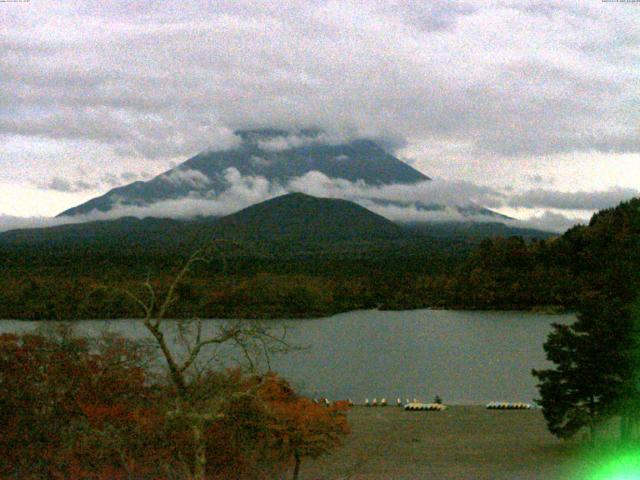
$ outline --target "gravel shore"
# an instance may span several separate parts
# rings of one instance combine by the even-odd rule
[[[331,455],[315,460],[304,460],[300,477],[307,480],[334,479],[368,480],[391,479],[405,480],[432,479],[436,480],[451,479],[523,479],[558,479],[567,480],[572,477],[571,460],[576,457],[577,443],[560,441],[547,432],[541,410],[513,410],[503,411],[487,410],[481,406],[453,406],[442,412],[407,412],[397,407],[364,407],[356,406],[348,414],[353,431],[344,446]]]

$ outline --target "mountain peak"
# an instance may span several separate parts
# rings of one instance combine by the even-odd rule
[[[327,177],[355,182],[361,181],[372,186],[396,184],[412,184],[430,179],[384,150],[370,139],[360,139],[340,142],[328,138],[324,132],[318,129],[303,129],[292,132],[276,129],[254,129],[235,132],[243,139],[243,143],[236,149],[212,152],[203,152],[172,169],[146,182],[138,182],[116,188],[103,195],[63,212],[59,216],[71,216],[90,213],[94,211],[105,212],[123,205],[145,206],[156,202],[190,197],[212,198],[228,190],[234,186],[227,172],[236,171],[243,177],[260,177],[277,186],[287,188],[290,182],[311,172],[319,172]]]
[[[221,219],[217,225],[218,230],[235,238],[242,238],[248,240],[269,240],[274,239],[299,241],[312,243],[326,241],[386,239],[399,238],[404,235],[402,229],[391,221],[353,202],[341,199],[315,197],[299,192],[292,192],[248,207]]]

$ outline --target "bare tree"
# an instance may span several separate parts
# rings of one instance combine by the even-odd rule
[[[253,321],[236,321],[219,324],[213,333],[207,335],[203,334],[203,321],[197,318],[176,320],[178,342],[182,348],[182,352],[177,351],[176,343],[172,343],[167,340],[167,324],[165,317],[171,306],[178,300],[177,287],[198,263],[208,263],[211,258],[210,251],[206,249],[198,249],[187,261],[175,277],[164,294],[160,294],[152,284],[148,275],[144,285],[146,295],[140,296],[128,291],[123,292],[136,303],[144,313],[143,324],[155,340],[167,365],[170,379],[177,391],[176,408],[170,415],[185,419],[190,426],[195,449],[191,475],[192,480],[201,480],[205,478],[207,461],[206,456],[206,441],[204,435],[207,424],[223,417],[222,409],[225,398],[208,397],[204,405],[198,401],[197,379],[202,370],[199,361],[208,348],[218,346],[230,346],[241,354],[251,370],[255,370],[261,359],[266,361],[268,368],[270,355],[276,352],[283,352],[292,348],[286,341],[286,329],[280,328],[278,332],[262,323]],[[221,254],[224,272],[226,269],[226,257]],[[241,395],[252,395],[251,390]],[[212,359],[209,351],[208,360]]]

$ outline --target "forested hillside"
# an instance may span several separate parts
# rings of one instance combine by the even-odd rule
[[[540,306],[556,306],[572,309],[583,298],[593,292],[616,290],[615,295],[627,297],[632,292],[637,290],[640,262],[640,199],[633,199],[616,207],[595,213],[588,226],[576,226],[557,238],[527,243],[518,237],[486,239],[463,261],[449,280],[448,288],[442,290],[444,304],[466,308],[528,308]]]
[[[162,290],[195,248],[207,242],[216,246],[209,263],[200,265],[181,285],[178,300],[169,316],[228,317],[296,317],[326,315],[347,310],[365,308],[404,309],[425,307],[475,309],[573,309],[589,290],[604,288],[632,291],[637,281],[640,262],[640,198],[595,214],[588,226],[578,226],[558,237],[537,239],[527,235],[489,238],[467,232],[447,236],[425,230],[401,229],[379,217],[355,216],[348,205],[342,225],[363,225],[359,235],[341,235],[338,230],[326,238],[305,237],[307,229],[289,230],[298,221],[293,213],[283,236],[262,237],[249,227],[241,229],[246,235],[222,236],[218,219],[204,218],[190,222],[161,219],[123,219],[113,222],[63,226],[43,232],[27,231],[7,233],[0,237],[0,255],[3,267],[0,276],[0,318],[54,319],[135,317],[141,314],[123,291],[140,291],[146,278]],[[268,213],[251,211],[238,217],[263,221]],[[238,222],[229,220],[223,229],[227,233],[238,227]]]

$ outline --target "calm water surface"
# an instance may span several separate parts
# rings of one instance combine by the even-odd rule
[[[356,311],[319,319],[277,321],[277,325],[287,325],[289,341],[307,348],[274,358],[271,366],[308,395],[325,396],[332,399],[351,398],[358,403],[366,398],[415,398],[430,402],[436,394],[451,404],[477,404],[495,400],[531,402],[537,395],[531,369],[547,366],[542,345],[551,329],[551,323],[569,323],[575,318],[571,315],[544,315],[522,312],[478,312],[415,310],[394,312]],[[107,331],[122,334],[131,338],[148,338],[141,321],[130,320],[96,321],[88,320],[75,323],[79,334],[94,335]],[[17,332],[33,330],[39,323],[5,320],[0,322],[0,332]],[[207,320],[204,331],[217,327],[219,320]]]

